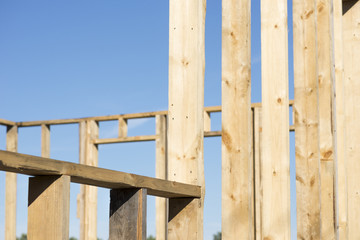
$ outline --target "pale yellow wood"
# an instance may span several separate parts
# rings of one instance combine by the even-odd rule
[[[321,201],[321,239],[332,240],[330,239],[335,239],[335,225],[334,186],[334,159],[335,157],[333,141],[332,99],[332,86],[334,80],[333,69],[333,39],[331,25],[332,16],[331,1],[327,0],[316,0],[317,28],[317,43],[318,65],[319,102],[319,133],[320,155]]]
[[[84,220],[85,214],[84,204],[85,198],[85,185],[81,185],[80,188],[80,192],[77,197],[77,216],[80,220],[80,240],[84,240],[85,230],[85,218]],[[81,164],[85,164],[86,162],[86,136],[87,122],[82,120],[79,124],[79,163]]]
[[[207,131],[209,132],[205,131],[204,133],[204,137],[215,137],[220,136],[222,135],[222,131]]]
[[[346,159],[347,193],[348,223],[348,240],[360,239],[360,229],[359,225],[360,213],[360,174],[359,176],[360,168],[360,127],[359,123],[360,119],[360,65],[359,61],[360,57],[360,1],[350,1],[343,5],[344,11],[343,19],[344,61],[344,84],[346,131]]]
[[[38,176],[29,179],[28,217],[28,228],[27,235],[28,239],[46,240],[50,239],[55,240],[64,240],[69,238],[69,223],[70,201],[70,176]]]
[[[41,156],[44,157],[50,158],[50,125],[41,124]]]
[[[347,227],[347,207],[346,166],[345,143],[345,126],[344,81],[343,54],[343,45],[342,22],[342,0],[333,0],[334,18],[333,24],[334,30],[334,50],[335,72],[336,109],[336,128],[337,164],[337,184],[338,186],[335,200],[338,211],[338,223],[336,228],[338,232],[338,240],[348,240]]]
[[[262,231],[262,235],[263,239],[290,239],[290,187],[289,164],[290,160],[289,155],[289,110],[288,87],[288,47],[287,14],[287,0],[261,0],[261,34],[262,88],[262,120],[261,164],[261,178],[263,185]]]
[[[204,131],[207,132],[211,131],[211,117],[209,112],[205,111],[204,112]]]
[[[118,133],[118,137],[121,138],[127,137],[128,128],[127,124],[127,120],[123,118],[119,118],[118,121],[119,126]]]
[[[254,230],[251,200],[253,195],[252,163],[251,150],[252,143],[251,138],[252,133],[251,110],[251,35],[251,0],[245,0],[241,1],[233,0],[223,0],[222,3],[222,235],[223,239],[254,239]]]
[[[5,236],[5,240],[16,240],[16,199],[17,181],[17,177],[16,173],[6,172],[5,181],[5,232],[4,230]],[[8,126],[6,136],[6,150],[13,152],[17,152],[18,142],[18,130],[17,126]]]
[[[253,143],[254,171],[254,187],[255,195],[254,193],[255,199],[255,240],[262,240],[262,227],[261,220],[262,212],[261,214],[262,208],[262,194],[261,171],[261,147],[260,142],[261,144],[262,127],[261,108],[255,107],[253,113],[253,139],[254,137]]]
[[[115,143],[130,142],[134,142],[149,141],[153,141],[157,139],[157,136],[155,135],[147,135],[143,136],[135,136],[116,138],[98,139],[94,139],[93,142],[95,144],[108,144]]]
[[[0,125],[11,126],[13,126],[17,124],[15,122],[4,119],[0,119]]]
[[[180,1],[174,0],[170,0],[169,5],[169,99],[168,126],[168,153],[169,169],[168,176],[170,180],[199,185],[202,186],[202,198],[193,200],[188,206],[187,210],[180,211],[174,218],[169,218],[168,231],[168,239],[185,239],[190,240],[199,239],[203,239],[203,205],[205,190],[203,151],[204,119],[204,80],[205,58],[205,24],[206,0],[186,0]],[[175,201],[169,204],[169,208],[173,209],[174,205],[179,206],[182,202]]]
[[[156,178],[163,179],[167,179],[167,137],[167,124],[165,115],[156,115],[156,134],[158,137],[156,140]],[[167,199],[157,197],[155,202],[156,208],[156,240],[167,240],[167,220],[168,222],[167,215],[168,211]]]
[[[320,164],[319,141],[319,136],[318,93],[317,56],[316,42],[317,40],[316,29],[316,0],[293,0],[293,20],[294,42],[294,89],[295,101],[294,105],[295,137],[296,183],[297,239],[320,239],[321,229],[321,225],[320,212],[321,208],[320,201]]]

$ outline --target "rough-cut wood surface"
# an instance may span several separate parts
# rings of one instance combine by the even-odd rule
[[[35,156],[16,153],[5,151],[0,151],[0,170],[35,176],[40,175],[67,175],[71,176],[71,182],[85,184],[112,189],[125,188],[146,188],[149,195],[172,198],[177,197],[192,197],[197,198],[201,197],[201,190],[199,186],[170,181],[127,173],[100,168],[79,164],[39,157]]]
[[[296,204],[297,212],[297,235],[298,239],[320,239],[321,228],[320,213],[320,174],[319,131],[318,126],[319,122],[318,109],[318,86],[317,63],[317,55],[316,42],[317,38],[316,31],[316,0],[297,0],[293,2],[293,20],[294,42],[294,87],[295,103],[293,107],[295,114],[295,143],[296,173],[296,194],[297,200]]]
[[[334,186],[334,161],[335,155],[333,141],[333,127],[332,88],[334,79],[333,70],[333,37],[331,27],[332,16],[331,1],[327,0],[316,0],[317,28],[317,43],[318,65],[319,102],[319,135],[320,153],[321,203],[321,238],[328,240],[335,239],[335,225]]]
[[[261,177],[263,185],[262,231],[262,237],[265,239],[290,239],[290,199],[289,152],[289,114],[288,83],[288,47],[287,4],[287,0],[261,0],[261,47],[262,53],[261,57],[262,63],[262,136],[261,151],[262,167]]]
[[[16,173],[7,172],[5,178],[5,236],[5,240],[16,240],[16,199],[17,181],[17,177]],[[6,150],[13,152],[17,152],[18,140],[18,128],[15,126],[8,126],[6,136]]]
[[[253,211],[251,203],[253,192],[253,175],[251,151],[252,142],[251,103],[251,40],[250,36],[251,32],[251,0],[245,0],[241,1],[233,0],[223,0],[222,3],[222,237],[225,239],[253,239],[254,235],[253,215]]]
[[[69,223],[70,201],[70,176],[37,176],[29,179],[28,216],[28,228],[27,235],[29,240],[34,239],[43,240],[47,239],[58,240],[62,240],[69,239]]]
[[[109,240],[146,240],[146,208],[147,198],[146,189],[114,189],[110,191],[110,207],[109,230]]]
[[[360,89],[360,62],[359,64],[360,54],[360,1],[350,1],[343,5],[344,9],[343,21],[344,61],[345,112],[346,124],[346,166],[347,186],[348,230],[348,239],[360,239],[360,227],[359,223],[360,215],[360,145]]]
[[[158,137],[156,140],[156,161],[155,165],[156,169],[156,178],[168,180],[167,173],[168,169],[167,168],[168,163],[167,160],[167,120],[165,115],[156,115],[156,134]],[[164,198],[157,197],[155,202],[156,208],[156,240],[167,240],[167,227],[168,203],[167,205],[168,200]]]
[[[41,156],[46,158],[50,158],[50,125],[41,124]]]
[[[202,198],[193,200],[189,207],[189,211],[180,211],[178,215],[174,218],[169,220],[168,229],[169,227],[168,239],[186,239],[190,240],[199,239],[203,239],[203,199],[205,192],[204,165],[203,156],[204,116],[204,81],[205,59],[205,24],[206,0],[170,0],[169,5],[169,101],[168,124],[168,142],[169,180],[172,180],[202,186]],[[169,203],[169,209],[177,206],[177,202]]]
[[[262,126],[261,107],[255,107],[253,113],[253,147],[254,169],[254,206],[255,212],[254,216],[255,232],[255,240],[262,240],[262,225],[261,221],[262,217],[262,194],[261,171],[261,140]]]

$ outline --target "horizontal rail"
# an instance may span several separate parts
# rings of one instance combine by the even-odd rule
[[[90,166],[51,159],[5,151],[0,151],[0,170],[5,171],[34,176],[45,175],[66,175],[71,177],[71,182],[96,186],[110,189],[133,188],[146,188],[149,195],[170,198],[190,197],[195,198],[199,198],[201,195],[201,187],[199,186],[181,183],[143,176]]]
[[[16,124],[16,122],[11,121],[4,119],[0,119],[0,125],[11,126],[17,125]]]
[[[99,121],[112,121],[120,119],[118,118],[128,119],[147,118],[154,117],[157,115],[167,115],[169,111],[163,110],[165,111],[159,111],[139,113],[122,114],[114,115],[103,116],[91,117],[79,118],[67,119],[49,120],[31,121],[17,122],[12,125],[16,124],[18,127],[22,127],[39,126],[43,124],[48,125],[72,124],[75,124],[84,121],[92,120]],[[217,112],[221,112],[221,106],[211,106],[203,108],[207,113]],[[252,103],[251,106],[253,108],[257,107],[261,107],[261,103]],[[289,100],[289,106],[292,106],[294,104],[294,100]],[[10,121],[7,122],[13,123]],[[6,121],[8,120],[3,120]]]
[[[215,137],[220,136],[222,135],[222,131],[205,131],[204,133],[204,137]]]
[[[138,142],[149,141],[153,141],[157,139],[157,135],[147,135],[143,136],[134,136],[118,138],[112,138],[100,139],[96,139],[92,142],[95,144],[108,144],[115,143],[134,142]]]

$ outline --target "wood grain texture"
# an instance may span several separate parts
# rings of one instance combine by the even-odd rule
[[[262,166],[261,179],[263,184],[262,232],[263,239],[290,239],[290,187],[289,164],[289,114],[288,83],[288,47],[287,14],[287,0],[261,0],[261,45],[262,53],[261,57],[262,63],[262,119],[267,119],[262,122],[262,133],[261,152]]]
[[[333,47],[332,20],[332,10],[331,1],[327,0],[316,0],[317,28],[317,44],[318,66],[319,106],[319,133],[320,155],[321,199],[321,239],[335,239],[335,220],[334,177],[334,164],[335,154],[333,128],[333,110],[332,89],[334,80],[333,69],[334,62],[333,57]]]
[[[114,189],[110,191],[110,209],[109,230],[109,240],[146,240],[146,208],[147,198],[146,189]]]
[[[261,146],[262,126],[261,107],[256,107],[253,111],[253,146],[254,168],[254,198],[255,204],[254,208],[255,212],[254,222],[255,226],[255,240],[262,240],[262,193],[261,170]]]
[[[298,239],[320,239],[321,229],[321,217],[320,212],[321,208],[320,199],[320,163],[319,140],[319,131],[318,98],[319,94],[318,87],[317,56],[317,51],[316,44],[317,40],[316,29],[316,0],[295,0],[293,3],[293,20],[294,42],[294,89],[295,101],[294,105],[295,119],[295,148],[296,170],[296,181],[297,235]]]
[[[50,158],[50,125],[41,124],[41,156],[46,158]]]
[[[28,239],[35,239],[44,240],[48,239],[59,240],[64,240],[69,238],[69,223],[70,201],[70,176],[37,176],[29,179],[28,215]]]
[[[188,211],[180,211],[176,218],[172,219],[169,218],[168,231],[168,239],[186,239],[190,240],[199,239],[203,239],[203,203],[205,192],[204,165],[203,156],[204,118],[204,81],[205,59],[205,24],[206,0],[186,0],[180,1],[174,0],[170,0],[169,5],[169,99],[168,126],[168,140],[169,180],[177,181],[201,186],[202,198],[193,200],[193,203],[188,206],[192,209]],[[169,208],[176,207],[169,203]],[[178,203],[173,202],[173,205]]]
[[[156,135],[158,136],[156,142],[156,175],[155,173],[156,178],[167,180],[168,179],[167,174],[168,169],[167,167],[168,163],[167,158],[167,120],[165,115],[156,115]],[[164,198],[157,197],[155,201],[156,209],[156,240],[167,240],[168,205],[168,200]]]
[[[245,0],[241,1],[233,0],[223,0],[222,3],[222,237],[225,239],[254,239],[253,211],[251,203],[253,192],[253,181],[252,177],[253,170],[251,164],[253,160],[251,156],[252,137],[251,106],[251,24],[251,0]]]
[[[35,176],[40,175],[67,175],[71,176],[71,182],[91,185],[100,187],[113,189],[126,188],[146,188],[149,195],[171,198],[187,197],[200,198],[201,196],[201,190],[200,186],[188,184],[148,177],[127,173],[79,164],[51,159],[5,151],[0,151],[0,170]]]
[[[6,172],[5,179],[5,232],[4,230],[5,236],[5,240],[16,240],[16,202],[17,192],[16,194],[17,188],[17,177],[16,173]],[[7,126],[6,141],[6,147],[7,151],[17,152],[18,144],[18,128],[15,126]]]
[[[346,131],[346,162],[347,190],[348,226],[348,239],[360,239],[360,230],[359,226],[360,212],[360,174],[360,127],[359,123],[360,119],[360,67],[359,63],[360,49],[360,1],[351,1],[343,5],[344,9],[343,21],[344,73],[344,84]]]

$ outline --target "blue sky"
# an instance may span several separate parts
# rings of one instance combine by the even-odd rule
[[[0,109],[0,118],[16,121],[43,120],[162,110],[167,109],[168,99],[168,1],[163,0],[153,1],[143,0],[121,1],[109,0],[105,1],[87,0],[39,1],[0,0],[0,76],[1,88],[0,101],[3,105]],[[207,0],[206,33],[205,106],[221,105],[221,0]],[[221,138],[210,138],[205,140],[204,152],[206,181],[205,220],[204,227],[205,239],[211,239],[212,235],[221,229]],[[142,143],[116,144],[99,147],[99,166],[124,171],[150,176],[154,176],[155,168],[155,143]],[[78,130],[76,125],[52,126],[51,137],[51,158],[78,162]],[[252,4],[252,102],[261,102],[260,0],[254,0]],[[19,129],[19,152],[40,155],[40,127]],[[26,232],[27,177],[19,176],[17,235]],[[98,230],[99,238],[108,239],[108,190],[99,189]],[[129,135],[144,135],[154,133],[154,120],[131,120],[129,124]],[[76,217],[76,195],[79,191],[78,185],[72,183],[71,200],[71,213],[70,236],[78,236],[79,221]],[[100,124],[100,137],[116,137],[116,121]],[[4,227],[4,173],[0,172],[0,233]],[[148,207],[148,233],[154,235],[154,198],[150,196]],[[290,98],[293,99],[292,43],[291,21],[289,19],[290,91]],[[213,130],[219,130],[221,125],[221,114],[214,114],[212,125]],[[0,127],[0,148],[5,149],[5,127]],[[296,237],[294,225],[291,234]],[[292,190],[292,201],[295,196]],[[0,234],[0,240],[5,236]]]

